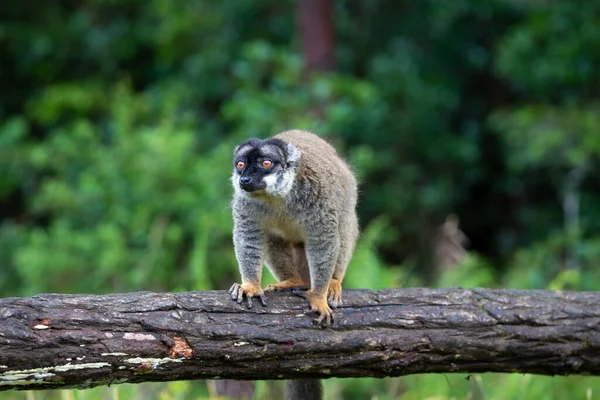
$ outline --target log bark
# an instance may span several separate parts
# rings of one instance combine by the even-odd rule
[[[111,383],[223,378],[239,380],[346,377],[382,377],[433,372],[516,372],[554,375],[581,374],[600,375],[600,293],[474,289],[429,289],[412,288],[374,291],[344,290],[344,306],[334,311],[335,323],[327,330],[314,327],[305,300],[288,293],[267,293],[268,307],[262,307],[256,301],[252,310],[233,302],[225,291],[170,293],[145,292],[109,295],[68,295],[46,294],[25,298],[0,298],[0,390],[15,389],[82,388]]]

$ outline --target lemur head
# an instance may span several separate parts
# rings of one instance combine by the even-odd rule
[[[236,193],[249,197],[265,195],[274,196],[285,196],[292,188],[300,158],[300,152],[295,146],[280,139],[272,138],[263,140],[253,138],[239,145],[234,149],[232,182]]]

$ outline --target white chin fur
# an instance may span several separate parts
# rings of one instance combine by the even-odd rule
[[[266,186],[265,188],[265,192],[271,195],[276,195],[277,193],[277,186],[276,188],[277,180],[277,176],[273,175],[267,175],[263,177],[263,182],[264,182]]]
[[[270,195],[283,197],[287,195],[290,191],[293,185],[294,180],[295,176],[295,171],[289,170],[280,175],[268,175],[263,178],[263,181],[266,185],[265,192]]]
[[[238,195],[242,196],[243,197],[250,197],[248,196],[247,196],[247,192],[240,188],[239,184],[239,180],[238,176],[234,173],[231,178],[233,189],[234,187],[234,192]]]

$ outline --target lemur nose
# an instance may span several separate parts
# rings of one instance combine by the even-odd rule
[[[240,178],[240,183],[243,184],[249,184],[252,180],[252,178],[248,176],[244,176]]]

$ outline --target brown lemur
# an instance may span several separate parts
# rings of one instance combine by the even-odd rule
[[[299,130],[290,130],[266,139],[249,139],[234,149],[232,182],[234,189],[232,208],[234,225],[233,240],[243,283],[233,285],[230,290],[232,299],[241,304],[246,296],[248,309],[252,307],[252,298],[257,297],[267,306],[261,283],[263,261],[279,282],[265,287],[265,291],[290,290],[308,300],[312,311],[318,314],[315,324],[329,326],[332,321],[332,309],[342,304],[342,281],[353,252],[359,233],[356,211],[357,197],[357,182],[351,170],[329,143],[312,133]]]

